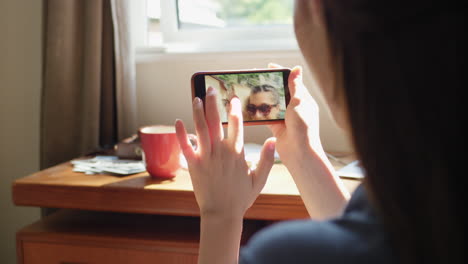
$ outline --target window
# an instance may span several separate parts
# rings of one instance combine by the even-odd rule
[[[137,45],[146,47],[163,46],[173,50],[181,49],[187,51],[207,51],[250,50],[297,49],[292,24],[293,0],[164,0],[139,0],[140,4],[135,4],[137,12],[134,12],[140,22],[136,23]]]

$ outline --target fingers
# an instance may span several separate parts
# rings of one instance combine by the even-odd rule
[[[297,89],[303,86],[302,81],[302,76],[303,70],[301,66],[295,66],[291,71],[289,76],[288,83],[289,88],[291,95],[292,98],[296,95]],[[284,68],[284,67],[278,64],[274,63],[269,63],[267,68],[273,69],[280,68]]]
[[[268,66],[268,68],[274,69],[277,68],[285,68],[280,65],[275,63],[269,63]]]
[[[243,137],[244,139],[243,130],[243,120],[240,100],[235,96],[231,101],[231,105],[228,120],[228,141],[231,146],[234,146],[236,152],[241,153],[243,149]]]
[[[177,119],[175,125],[177,138],[182,151],[186,159],[189,163],[194,159],[195,155],[194,151],[191,144],[184,125],[182,121]]]
[[[200,98],[196,97],[193,102],[193,118],[198,139],[198,143],[199,143],[197,151],[203,154],[211,154],[211,143],[210,136],[207,123],[206,122],[203,106],[203,103]]]
[[[206,121],[208,126],[211,142],[214,145],[218,144],[224,137],[223,133],[223,129],[220,120],[219,112],[218,112],[216,99],[217,95],[216,96],[216,91],[213,87],[209,87],[206,94],[205,103],[205,109]]]
[[[263,188],[265,184],[270,171],[274,163],[274,159],[276,139],[274,138],[270,138],[265,141],[261,154],[260,159],[254,172],[252,176],[253,178],[253,183],[254,189],[260,192]]]
[[[289,76],[288,83],[289,89],[291,96],[291,98],[295,97],[298,95],[298,91],[302,88],[303,84],[302,77],[303,70],[301,66],[295,66],[291,71]]]
[[[303,70],[301,66],[296,66],[291,70],[288,81],[289,90],[292,98],[296,96],[298,91],[303,87],[303,80],[302,78]],[[284,67],[278,64],[274,63],[269,63],[267,67],[272,69],[279,68],[284,68]]]

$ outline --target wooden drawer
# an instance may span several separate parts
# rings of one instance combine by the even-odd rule
[[[17,243],[18,263],[33,264],[51,264],[132,263],[178,263],[185,264],[197,262],[199,231],[199,219],[190,217],[144,215],[66,210],[62,210],[24,228],[17,232]]]
[[[196,254],[192,254],[180,252],[160,251],[148,251],[123,248],[117,248],[95,247],[79,245],[51,244],[47,243],[25,242],[23,245],[23,262],[29,264],[82,264],[103,263],[124,264],[133,263],[131,264],[178,263],[182,264],[197,263],[197,258]]]
[[[171,263],[182,264],[197,263],[199,232],[199,218],[170,216],[145,215],[67,210],[62,210],[24,228],[17,232],[17,252],[19,264],[103,264],[108,263],[117,264]],[[247,220],[244,224],[243,239],[244,244],[252,234],[264,226],[266,222]]]

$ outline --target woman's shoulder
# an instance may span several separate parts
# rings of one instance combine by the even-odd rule
[[[287,221],[275,224],[262,230],[254,235],[246,246],[241,249],[240,263],[326,263],[330,264],[337,263],[394,263],[390,247],[381,227],[365,207],[356,205],[361,202],[356,196],[350,203],[345,213],[342,217],[327,221],[301,220]]]

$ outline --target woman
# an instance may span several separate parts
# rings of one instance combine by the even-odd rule
[[[255,171],[250,172],[243,158],[243,131],[240,104],[237,99],[233,99],[229,118],[228,137],[224,138],[216,111],[206,111],[205,117],[200,99],[194,99],[194,117],[198,138],[198,150],[191,149],[182,121],[175,122],[180,143],[187,160],[201,216],[201,233],[199,255],[199,263],[314,263],[464,263],[464,211],[459,204],[463,199],[455,171],[462,155],[452,155],[461,145],[465,133],[460,120],[462,83],[461,79],[463,16],[457,7],[429,0],[417,1],[328,0],[296,0],[294,20],[296,36],[301,50],[338,124],[349,134],[366,175],[363,184],[350,196],[328,162],[321,145],[318,130],[318,107],[302,83],[300,66],[293,69],[289,81],[291,100],[286,112],[285,124],[271,126],[276,142],[276,149],[294,179],[309,213],[314,220],[280,223],[258,232],[238,254],[243,215],[255,199],[262,188],[273,162],[275,139],[268,139],[264,145],[261,159]],[[214,109],[215,94],[212,89],[207,96],[206,109]]]
[[[247,102],[245,109],[247,120],[267,120],[276,119],[280,118],[281,111],[280,110],[280,96],[276,88],[267,84],[259,85],[252,87]]]

